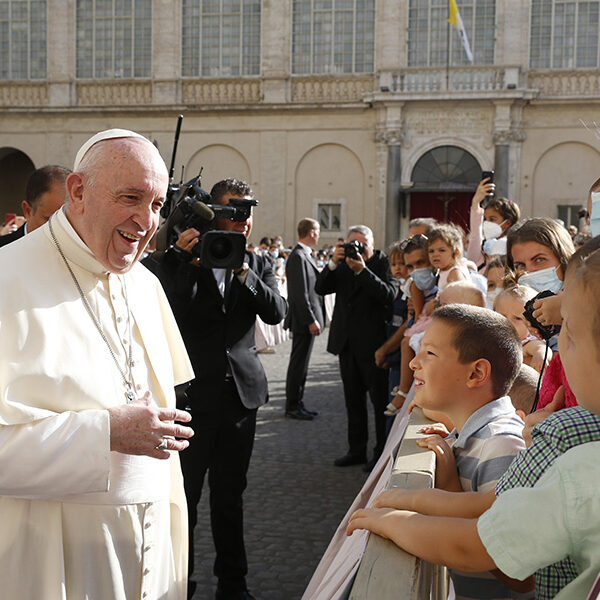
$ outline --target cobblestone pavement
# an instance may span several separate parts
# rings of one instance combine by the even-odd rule
[[[325,352],[328,330],[315,340],[304,400],[308,407],[319,411],[319,416],[308,423],[284,418],[285,378],[291,345],[291,340],[277,346],[275,355],[261,354],[269,382],[270,402],[259,409],[255,444],[248,477],[248,487],[245,493],[245,536],[249,565],[248,586],[258,600],[299,600],[339,523],[367,477],[360,466],[341,468],[333,466],[333,460],[346,452],[346,419],[337,358]],[[208,487],[205,483],[196,533],[196,570],[193,578],[199,583],[193,600],[213,600],[216,583],[212,571],[214,551],[210,529],[208,505]]]

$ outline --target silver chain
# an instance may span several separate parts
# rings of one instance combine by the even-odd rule
[[[129,379],[127,378],[126,371],[122,370],[115,353],[112,348],[110,343],[105,334],[98,318],[94,312],[69,263],[54,233],[52,225],[52,216],[48,223],[51,237],[78,291],[86,309],[99,333],[106,345],[128,391],[124,392],[129,403],[136,399],[133,389],[132,360],[132,338],[131,315],[128,302],[127,290],[125,277],[123,277],[123,285],[127,310],[127,319],[129,334],[129,346],[128,361]]]

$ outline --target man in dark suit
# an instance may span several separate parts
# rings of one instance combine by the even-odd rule
[[[289,309],[283,326],[292,332],[292,348],[286,378],[286,400],[285,413],[286,417],[303,420],[312,420],[318,413],[305,408],[302,398],[308,371],[308,366],[315,336],[319,335],[324,328],[325,324],[323,297],[316,293],[315,288],[316,279],[319,271],[312,255],[312,248],[318,243],[320,231],[319,223],[313,219],[305,218],[298,223],[299,242],[288,257],[286,264],[286,275]]]
[[[218,579],[216,598],[220,600],[253,599],[246,586],[247,562],[243,536],[243,507],[242,500],[254,439],[257,408],[268,401],[267,379],[255,349],[254,334],[257,314],[267,324],[277,324],[286,316],[287,302],[280,296],[270,261],[247,251],[244,265],[234,273],[224,269],[210,269],[200,265],[197,259],[187,262],[166,255],[157,271],[170,301],[196,375],[187,393],[187,405],[193,417],[194,439],[181,458],[189,515],[189,577],[194,573],[194,530],[197,520],[197,510],[207,469],[209,474],[211,525],[216,551],[214,572]],[[246,183],[233,179],[227,179],[216,184],[211,191],[213,203],[228,204],[232,198],[252,198],[252,191]],[[252,215],[245,222],[219,219],[214,229],[240,232],[248,237],[252,224]],[[198,242],[199,231],[189,228],[179,236],[176,246],[189,253]],[[188,591],[190,598],[195,588],[195,582],[190,580]]]
[[[338,242],[332,258],[317,277],[316,291],[321,294],[337,293],[328,342],[328,351],[339,356],[339,360],[348,420],[348,435],[349,449],[347,454],[335,460],[335,466],[345,466],[367,462],[365,471],[372,469],[383,449],[386,437],[384,411],[388,401],[388,372],[376,366],[374,358],[375,351],[387,338],[387,323],[391,317],[391,310],[398,286],[391,274],[387,257],[383,252],[374,249],[373,235],[370,229],[362,224],[350,228],[347,242],[360,242],[363,246],[362,253],[353,253],[353,257],[348,256],[342,242]],[[367,391],[373,404],[376,436],[373,458],[367,463],[368,419],[366,400]]]
[[[26,223],[13,232],[0,237],[0,248],[20,238],[38,228],[47,222],[51,215],[63,205],[66,199],[66,178],[71,171],[67,168],[55,165],[48,165],[33,172],[28,181],[26,188],[26,198],[21,204]]]

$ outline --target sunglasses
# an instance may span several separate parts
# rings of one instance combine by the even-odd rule
[[[409,246],[414,245],[420,245],[428,241],[428,237],[423,234],[418,234],[401,242],[400,247],[400,251],[405,251]]]

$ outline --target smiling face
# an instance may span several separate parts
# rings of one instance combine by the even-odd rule
[[[465,391],[465,385],[470,373],[470,364],[460,364],[458,350],[453,346],[453,341],[456,334],[453,327],[439,319],[434,318],[428,327],[423,338],[420,350],[410,363],[410,367],[414,373],[415,399],[420,407],[445,412],[450,416],[454,405],[461,402]]]
[[[456,264],[456,258],[455,254],[450,246],[442,240],[438,238],[430,242],[428,246],[429,259],[431,264],[436,268],[441,270],[445,270]]]
[[[122,138],[100,142],[88,152],[81,164],[81,172],[71,174],[67,179],[69,201],[66,214],[74,228],[99,262],[111,273],[126,273],[139,258],[157,228],[160,209],[164,202],[168,184],[167,168],[155,147],[147,141],[131,138]]]
[[[600,360],[598,346],[598,340],[594,338],[594,330],[590,323],[594,310],[598,311],[598,298],[595,298],[590,290],[585,290],[583,284],[575,278],[568,281],[561,303],[561,313],[563,321],[559,338],[559,351],[561,360],[567,379],[579,405],[595,413],[600,415],[600,397],[598,393],[598,374],[600,370]]]
[[[563,271],[558,258],[550,248],[544,245],[534,241],[514,243],[511,249],[511,253],[515,270],[519,273],[526,272],[530,273],[552,267],[557,267],[556,272],[559,278],[563,280]]]

